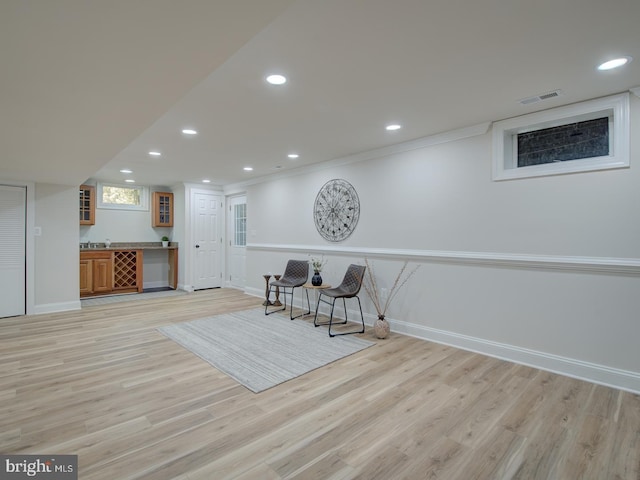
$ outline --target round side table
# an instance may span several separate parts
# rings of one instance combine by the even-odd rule
[[[303,285],[303,288],[314,291],[314,298],[316,307],[317,309],[318,299],[318,291],[322,289],[332,288],[331,287],[331,285],[326,283],[322,283],[321,285],[317,286],[313,285],[312,283],[308,282]],[[315,316],[315,310],[312,314],[311,310],[305,315],[311,315]]]

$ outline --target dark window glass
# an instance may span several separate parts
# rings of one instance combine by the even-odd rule
[[[523,133],[517,135],[518,167],[523,167],[572,160],[605,156],[609,155],[609,117],[604,117],[595,119],[579,122]]]

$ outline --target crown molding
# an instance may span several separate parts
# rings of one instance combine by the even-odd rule
[[[478,124],[416,139],[343,157],[293,169],[264,176],[243,182],[224,186],[224,192],[236,193],[244,190],[247,186],[324,170],[330,168],[352,164],[400,153],[481,135],[486,134],[491,126],[491,121]]]

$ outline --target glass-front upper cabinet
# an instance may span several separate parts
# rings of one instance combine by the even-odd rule
[[[173,193],[167,192],[154,192],[152,206],[153,211],[152,218],[152,227],[173,227]]]
[[[88,185],[81,185],[79,188],[79,221],[80,225],[95,225],[95,187]]]

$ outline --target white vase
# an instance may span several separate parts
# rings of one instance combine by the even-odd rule
[[[166,248],[167,247],[168,247],[169,242],[167,241],[162,241],[162,247]]]

